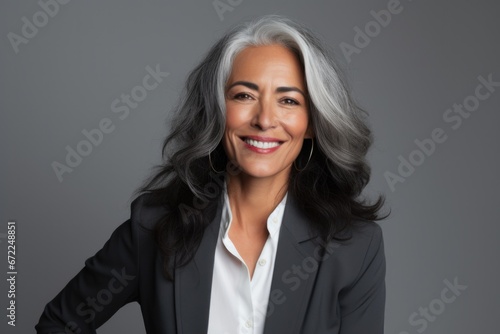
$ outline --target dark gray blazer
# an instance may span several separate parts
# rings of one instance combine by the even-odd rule
[[[140,224],[151,227],[151,223],[161,212],[160,208],[147,207],[143,205],[144,194],[131,203],[131,217],[116,229],[100,251],[85,261],[85,266],[45,308],[36,327],[37,333],[85,333],[93,333],[121,307],[130,302],[139,302],[147,333],[172,333],[195,334],[206,333],[208,325],[213,263],[221,211],[220,204],[216,217],[207,229],[195,257],[188,265],[175,270],[175,282],[167,281],[162,275],[161,257],[151,236]],[[359,223],[352,231],[352,238],[348,241],[330,243],[324,253],[314,241],[314,236],[309,230],[308,220],[298,209],[292,196],[288,196],[280,234],[264,332],[268,334],[316,333],[343,334],[383,334],[385,298],[385,258],[381,227],[374,222]]]

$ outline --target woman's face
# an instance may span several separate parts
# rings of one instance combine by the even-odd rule
[[[263,46],[247,47],[237,55],[234,61],[232,71],[226,86],[226,125],[223,143],[229,159],[235,161],[246,175],[258,178],[281,177],[286,181],[293,163],[301,149],[304,138],[311,138],[308,121],[307,95],[300,63],[296,56],[288,49],[280,45]]]

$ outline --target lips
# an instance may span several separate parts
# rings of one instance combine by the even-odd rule
[[[264,137],[252,136],[240,137],[246,144],[248,148],[252,149],[261,153],[269,153],[276,150],[283,142],[276,138]]]
[[[258,148],[263,149],[273,148],[278,146],[281,144],[278,142],[270,142],[258,141],[251,139],[247,138],[245,141],[246,143],[250,145]]]

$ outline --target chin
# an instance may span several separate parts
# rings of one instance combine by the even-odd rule
[[[277,169],[276,166],[272,166],[266,165],[262,166],[256,166],[254,163],[253,165],[241,164],[240,167],[243,173],[247,176],[258,178],[263,178],[276,177],[283,174],[288,172],[290,168],[281,169]]]

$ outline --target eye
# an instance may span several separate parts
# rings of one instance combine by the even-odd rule
[[[285,98],[281,100],[281,102],[287,105],[299,105],[299,104],[296,100],[289,98]]]
[[[245,93],[239,93],[234,96],[234,99],[243,100],[248,100],[253,98],[249,95],[250,94]]]

